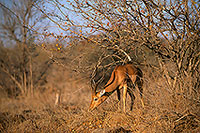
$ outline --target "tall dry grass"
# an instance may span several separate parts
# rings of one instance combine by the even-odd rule
[[[140,101],[136,96],[135,105],[134,103],[133,111],[129,111],[130,99],[131,98],[127,97],[128,101],[126,107],[128,112],[123,113],[117,102],[116,94],[114,94],[105,102],[95,110],[92,112],[88,112],[88,108],[90,101],[90,92],[89,83],[87,79],[72,80],[72,79],[66,78],[65,87],[62,91],[61,96],[61,103],[57,106],[54,105],[55,99],[55,91],[50,91],[36,92],[34,97],[30,97],[15,99],[1,98],[0,112],[0,128],[1,132],[200,132],[200,119],[199,92],[199,88],[193,88],[192,82],[192,77],[188,76],[184,77],[184,81],[178,80],[175,86],[171,87],[169,84],[170,81],[166,79],[166,73],[161,69],[155,69],[148,67],[143,69],[144,75],[144,92],[143,96],[145,107],[143,108]]]

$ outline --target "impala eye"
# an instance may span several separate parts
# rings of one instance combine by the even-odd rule
[[[97,101],[98,99],[99,98],[94,98],[94,101]]]

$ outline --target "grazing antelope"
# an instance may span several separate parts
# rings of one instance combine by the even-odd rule
[[[127,85],[131,80],[132,82],[132,83],[138,87],[141,98],[142,105],[144,108],[144,102],[143,104],[142,97],[143,90],[142,88],[143,82],[142,75],[143,77],[142,71],[138,68],[135,67],[131,64],[125,64],[127,65],[122,65],[116,66],[112,73],[110,78],[106,85],[105,84],[104,89],[98,92],[96,92],[96,87],[94,88],[92,88],[92,99],[89,110],[92,110],[99,106],[102,103],[116,90],[117,90],[117,95],[119,102],[120,100],[120,89],[124,88],[123,89],[123,109],[124,113],[126,111],[125,108],[126,99],[127,91],[131,98],[131,111],[133,106],[135,97],[133,93]]]

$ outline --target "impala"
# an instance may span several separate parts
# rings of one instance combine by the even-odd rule
[[[142,97],[143,90],[142,88],[143,82],[142,75],[143,77],[142,71],[138,68],[135,67],[131,64],[125,64],[127,65],[122,65],[116,66],[112,73],[110,78],[106,85],[105,84],[104,89],[98,92],[96,92],[96,87],[94,88],[92,88],[92,99],[89,110],[92,110],[99,106],[102,103],[116,90],[117,90],[117,95],[119,102],[120,100],[120,89],[124,88],[123,89],[123,111],[125,112],[126,97],[127,93],[127,91],[131,98],[131,106],[130,110],[132,110],[132,109],[134,102],[135,97],[133,93],[127,84],[131,81],[134,85],[133,86],[137,85],[137,87],[139,90],[140,95],[143,108],[144,106],[144,102],[143,104]]]

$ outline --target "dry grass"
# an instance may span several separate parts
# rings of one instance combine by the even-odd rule
[[[44,93],[36,92],[34,97],[29,97],[17,99],[1,98],[0,113],[0,131],[3,132],[199,132],[200,130],[200,107],[198,99],[194,99],[199,97],[199,94],[195,94],[198,96],[187,95],[187,98],[185,92],[181,94],[181,91],[185,91],[185,87],[189,85],[189,80],[187,85],[180,86],[181,90],[172,91],[165,82],[166,80],[163,75],[155,72],[152,73],[149,71],[145,73],[144,98],[145,107],[143,109],[140,102],[136,97],[136,99],[133,110],[126,113],[122,113],[120,108],[116,102],[115,94],[112,96],[96,110],[92,112],[87,111],[90,101],[90,94],[89,85],[88,85],[82,81],[76,83],[72,85],[66,84],[66,88],[62,95],[62,102],[59,106],[54,106],[55,96],[54,92],[45,91]],[[127,110],[129,110],[129,102],[127,102]]]

